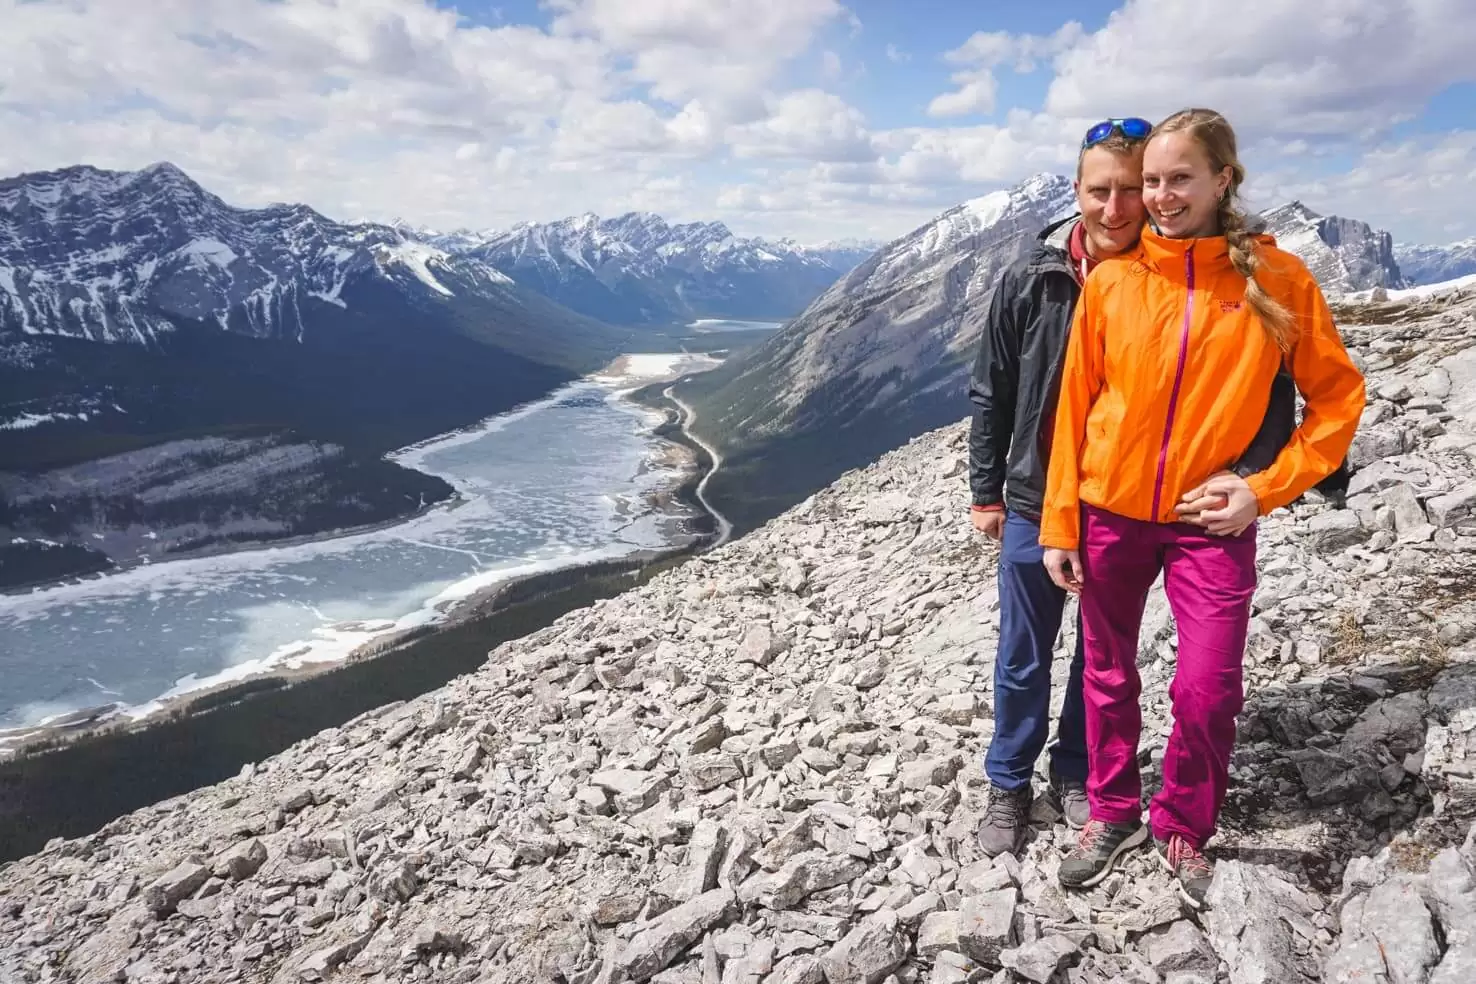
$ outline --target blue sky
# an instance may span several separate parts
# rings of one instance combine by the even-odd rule
[[[167,4],[125,4],[111,0],[0,0],[0,175],[85,162],[122,169],[170,159],[233,204],[304,201],[337,218],[404,219],[437,227],[496,228],[583,212],[657,211],[672,219],[722,219],[739,234],[786,235],[805,241],[898,236],[953,204],[1013,184],[1041,170],[1069,173],[1081,130],[1104,115],[1160,116],[1189,104],[1217,107],[1237,126],[1249,177],[1247,203],[1262,208],[1297,196],[1319,211],[1365,219],[1407,241],[1443,242],[1476,235],[1476,20],[1469,0],[1240,0],[1232,6],[1177,0],[1035,0],[497,0],[172,0]]]

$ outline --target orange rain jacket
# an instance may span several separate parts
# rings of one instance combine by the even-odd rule
[[[1084,502],[1136,520],[1171,523],[1183,494],[1229,466],[1246,450],[1263,420],[1282,354],[1244,298],[1246,280],[1231,266],[1224,237],[1170,240],[1146,228],[1136,249],[1100,263],[1085,282],[1069,338],[1054,429],[1040,539],[1042,546],[1072,550],[1080,547],[1080,504]],[[1276,248],[1272,237],[1260,236],[1258,283],[1295,315],[1296,338],[1284,360],[1307,404],[1301,425],[1269,468],[1246,478],[1263,514],[1290,503],[1336,469],[1348,451],[1365,404],[1364,380],[1345,349],[1317,283],[1298,257]]]

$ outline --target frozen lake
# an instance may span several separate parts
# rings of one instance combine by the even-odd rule
[[[436,621],[447,607],[508,578],[669,545],[671,523],[649,504],[651,494],[680,480],[679,470],[665,460],[671,447],[652,433],[664,418],[621,397],[630,387],[716,364],[704,355],[636,355],[620,360],[617,369],[570,384],[545,399],[394,455],[404,465],[441,476],[457,488],[461,500],[385,529],[310,543],[148,565],[93,580],[0,598],[0,729],[32,726],[68,711],[119,701],[136,714],[149,713],[162,698],[271,670],[339,660],[375,636]]]

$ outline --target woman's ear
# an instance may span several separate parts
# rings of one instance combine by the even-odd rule
[[[1229,164],[1221,169],[1217,178],[1217,196],[1220,200],[1224,200],[1228,194],[1233,180],[1233,169]]]

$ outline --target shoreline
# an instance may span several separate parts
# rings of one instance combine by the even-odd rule
[[[328,542],[385,530],[413,521],[440,510],[454,510],[465,503],[463,496],[453,487],[452,494],[442,499],[425,503],[404,514],[370,523],[272,539],[246,541],[238,544],[217,543],[173,553],[159,559],[149,560],[134,558],[115,563],[108,569],[85,574],[77,574],[51,580],[31,582],[0,588],[0,596],[9,595],[24,596],[49,589],[87,583],[141,568],[183,561],[197,560]],[[429,474],[401,465],[420,474]]]
[[[475,592],[451,607],[442,620],[363,643],[340,662],[285,668],[181,695],[156,713],[136,720],[122,715],[98,719],[78,710],[66,721],[14,733],[15,744],[0,759],[0,864],[40,849],[50,838],[84,836],[119,816],[235,775],[244,764],[274,755],[295,742],[385,704],[418,696],[482,665],[490,647],[544,627],[563,614],[620,593],[718,544],[725,519],[696,495],[715,464],[708,450],[685,430],[686,418],[675,402],[645,391],[667,383],[657,382],[622,391],[621,398],[666,414],[666,421],[653,429],[654,437],[683,448],[690,465],[677,483],[652,494],[668,497],[672,507],[663,518],[676,545],[514,577]]]

